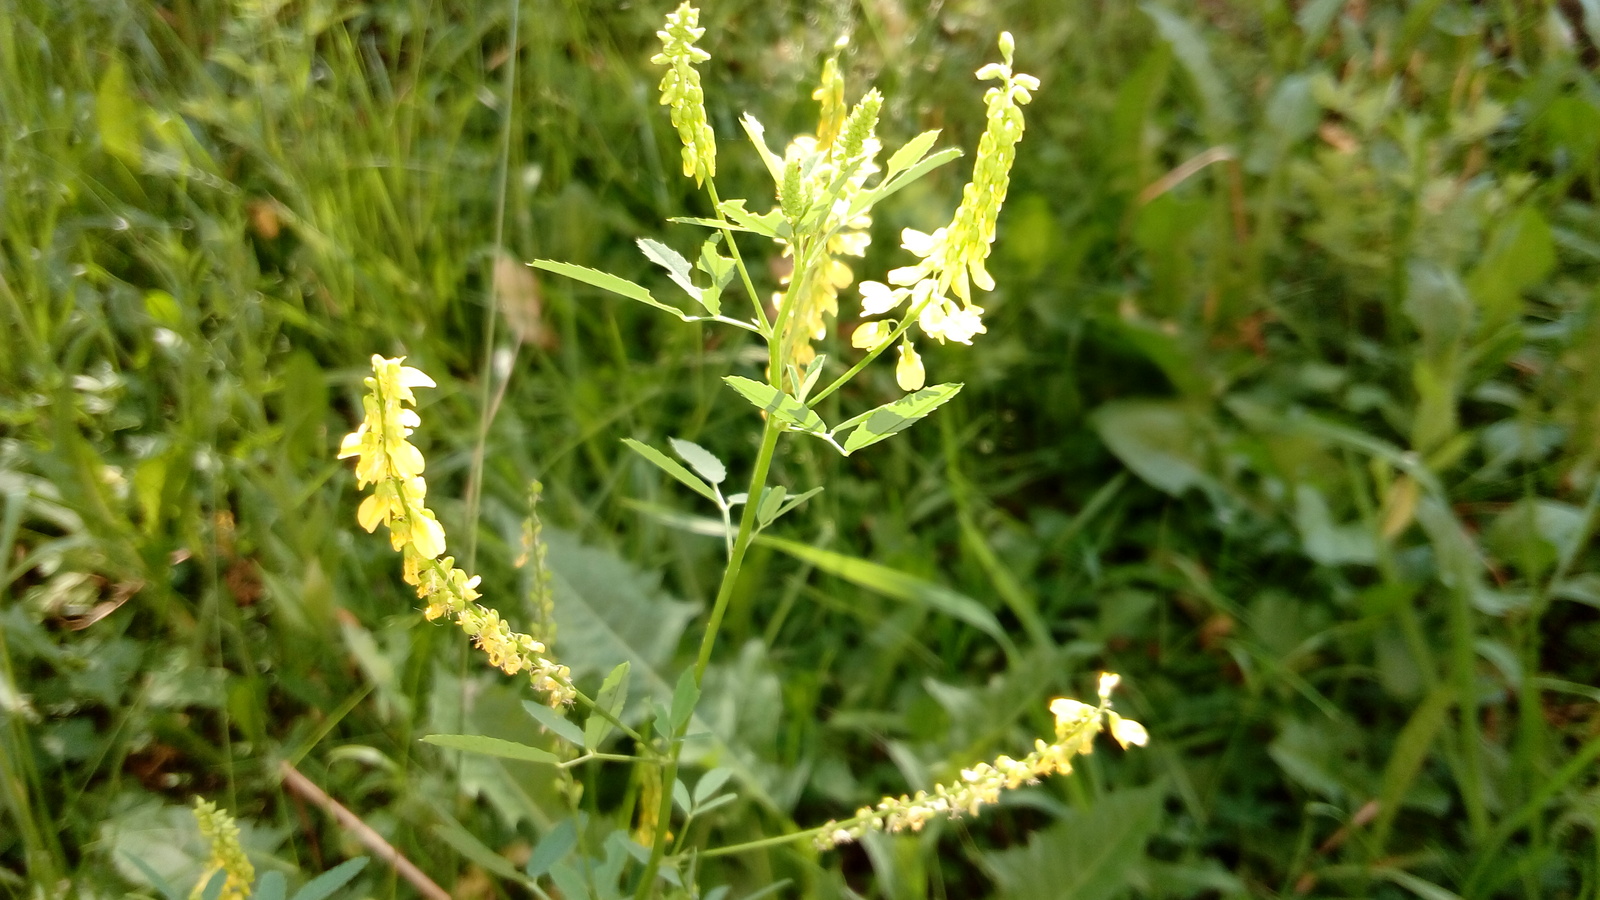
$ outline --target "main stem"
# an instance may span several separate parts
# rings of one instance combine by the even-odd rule
[[[758,509],[770,470],[781,428],[774,417],[769,416],[765,424],[762,441],[732,550],[701,643],[694,670],[695,683],[698,688],[702,683],[716,639],[735,588],[745,555],[755,535]],[[650,857],[635,893],[636,900],[648,900],[664,855],[673,802],[673,786],[676,780],[683,739],[689,725],[687,721],[670,735],[671,741],[661,783],[660,802],[656,818],[656,831]]]

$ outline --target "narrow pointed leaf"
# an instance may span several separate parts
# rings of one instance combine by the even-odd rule
[[[611,671],[604,681],[595,702],[597,708],[605,710],[615,717],[619,717],[627,695],[630,664],[625,661]],[[597,750],[616,728],[611,721],[597,712],[591,712],[584,728],[584,746],[591,751]]]
[[[828,573],[891,598],[918,604],[969,624],[994,638],[1009,650],[1014,646],[993,613],[971,598],[921,578],[866,560],[788,540],[763,535],[756,538],[757,542],[781,551]]]
[[[929,156],[892,180],[886,180],[873,189],[859,194],[851,209],[852,217],[864,213],[878,203],[898,192],[916,181],[934,169],[962,156],[962,152],[955,148],[947,148]]]
[[[624,438],[622,443],[679,481],[713,502],[717,502],[717,495],[714,489],[682,465],[655,448],[634,439]]]
[[[673,695],[670,716],[670,724],[675,732],[681,730],[693,714],[700,696],[700,687],[695,681],[693,668],[685,670],[678,680]]]
[[[886,180],[922,161],[940,135],[940,130],[934,129],[922,133],[908,141],[892,154],[886,165],[885,176]]]
[[[946,383],[924,389],[861,415],[840,426],[840,432],[854,425],[844,444],[846,455],[883,440],[911,426],[954,397],[964,385],[958,383]]]
[[[559,760],[554,754],[538,748],[506,740],[479,735],[455,734],[431,734],[423,737],[422,741],[449,749],[456,749],[501,758],[540,763],[558,764]]]
[[[827,431],[826,425],[816,413],[791,396],[767,384],[738,376],[725,376],[724,381],[753,404],[797,430],[820,435]]]
[[[681,319],[685,316],[682,311],[658,300],[643,286],[606,272],[578,265],[550,260],[534,260],[529,265],[583,282],[671,313]]]

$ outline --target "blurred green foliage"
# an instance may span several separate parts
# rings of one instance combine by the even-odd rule
[[[765,176],[737,139],[736,114],[754,110],[775,132],[808,130],[816,62],[846,31],[851,96],[879,84],[891,139],[935,126],[969,149],[983,120],[971,76],[1002,27],[1019,34],[1019,66],[1042,77],[1001,225],[988,335],[931,363],[968,389],[911,438],[844,460],[797,443],[779,460],[780,482],[829,487],[783,527],[788,539],[829,553],[754,552],[705,690],[703,767],[728,766],[740,797],[697,823],[725,844],[813,824],[1031,742],[1053,693],[1085,693],[1077,673],[1119,670],[1153,745],[1141,755],[1103,754],[987,815],[821,857],[792,848],[706,861],[707,878],[742,896],[786,877],[803,896],[1600,897],[1600,564],[1593,546],[1600,478],[1600,9],[1590,2],[1312,1],[832,3],[793,8],[731,0],[705,9],[708,103],[728,182],[757,190]],[[200,793],[235,811],[259,869],[302,879],[364,850],[277,780],[291,762],[459,896],[494,896],[497,867],[542,861],[625,818],[644,785],[608,782],[582,795],[547,770],[418,745],[428,730],[540,740],[513,687],[479,670],[451,632],[422,625],[386,547],[355,529],[353,479],[333,458],[370,353],[408,354],[441,381],[428,403],[430,478],[451,534],[473,534],[489,600],[524,616],[515,557],[528,480],[544,481],[561,655],[588,684],[627,658],[638,690],[666,694],[691,650],[678,641],[713,589],[721,542],[698,534],[685,497],[620,443],[683,437],[747,465],[748,412],[715,379],[744,358],[736,335],[673,326],[581,286],[502,274],[495,345],[485,345],[500,200],[506,249],[653,279],[630,245],[665,216],[707,211],[676,171],[677,150],[647,63],[663,8],[524,0],[514,41],[508,3],[3,0],[0,16],[0,679],[0,890],[17,896],[108,895],[148,882],[133,856],[168,878],[192,877],[203,854],[184,807]],[[902,195],[878,220],[871,270],[889,262],[900,226],[944,216],[964,175],[959,164]],[[460,503],[488,404],[500,386],[475,530]],[[894,394],[886,367],[855,392],[829,402],[863,409]],[[356,883],[374,897],[411,890],[375,864]],[[585,827],[556,826],[576,803]]]

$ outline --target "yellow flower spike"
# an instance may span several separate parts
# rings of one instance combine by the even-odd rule
[[[1071,698],[1056,698],[1048,706],[1055,719],[1055,742],[1035,741],[1033,752],[1019,760],[1002,754],[991,763],[982,762],[960,771],[959,781],[935,786],[932,792],[918,791],[914,796],[886,797],[874,807],[860,809],[850,820],[830,822],[820,828],[813,842],[818,849],[827,850],[855,840],[872,831],[918,831],[935,816],[976,815],[982,806],[998,802],[1002,790],[1012,790],[1051,774],[1070,774],[1072,758],[1092,751],[1092,738],[1108,726],[1113,738],[1126,749],[1130,745],[1144,746],[1149,736],[1140,724],[1121,717],[1109,709],[1109,693],[1121,680],[1115,674],[1103,673],[1100,680],[1101,705],[1093,706]]]
[[[256,874],[239,841],[239,828],[231,815],[214,804],[196,797],[193,811],[200,833],[208,844],[209,858],[206,868],[190,897],[199,897],[205,886],[219,870],[227,874],[218,900],[247,900]]]
[[[363,397],[364,421],[340,442],[339,458],[357,457],[356,468],[359,487],[372,486],[372,493],[362,501],[357,514],[359,524],[371,533],[380,523],[388,527],[392,547],[403,555],[403,578],[426,603],[423,614],[430,621],[449,616],[484,651],[491,664],[509,674],[527,673],[531,683],[553,705],[569,704],[577,696],[568,669],[547,658],[544,644],[517,632],[494,612],[477,603],[479,578],[456,568],[454,557],[444,556],[448,537],[433,511],[426,506],[425,458],[406,438],[422,423],[415,410],[406,405],[415,403],[413,388],[434,386],[433,380],[420,370],[403,365],[403,358],[388,359],[375,355],[372,359],[374,375],[364,380],[369,393]]]
[[[703,103],[703,91],[695,65],[710,59],[710,54],[692,45],[706,32],[698,24],[699,11],[686,0],[677,10],[667,16],[665,28],[656,34],[663,44],[662,51],[650,59],[652,63],[669,67],[660,84],[660,104],[670,106],[670,118],[678,132],[682,145],[683,175],[695,177],[698,186],[716,173],[715,135],[708,122]]]

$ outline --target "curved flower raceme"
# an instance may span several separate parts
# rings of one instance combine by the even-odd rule
[[[908,228],[902,232],[902,247],[920,259],[918,263],[889,271],[886,283],[867,281],[860,283],[863,317],[882,315],[907,304],[923,334],[942,343],[948,340],[969,345],[976,334],[984,333],[983,308],[973,303],[972,288],[991,291],[995,284],[985,266],[995,235],[996,222],[1009,187],[1009,174],[1025,125],[1021,107],[1029,102],[1039,86],[1038,78],[1013,71],[1014,40],[1008,31],[998,38],[1003,62],[987,64],[976,72],[977,79],[1002,82],[986,91],[986,128],[979,144],[972,179],[950,224],[929,234]],[[903,389],[914,390],[906,384],[920,384],[921,378],[898,378]]]
[[[454,557],[444,556],[447,536],[433,512],[426,507],[425,461],[420,451],[406,440],[421,421],[409,404],[416,403],[412,388],[434,386],[434,382],[420,370],[402,364],[403,358],[372,357],[374,374],[363,381],[369,392],[362,398],[366,418],[356,431],[343,438],[338,458],[355,457],[358,487],[374,486],[358,510],[358,522],[370,533],[381,523],[388,527],[393,548],[403,555],[403,578],[427,604],[423,614],[431,621],[449,615],[487,655],[491,664],[510,675],[526,671],[535,689],[544,693],[552,705],[568,704],[576,697],[568,668],[549,660],[544,644],[511,628],[496,612],[477,603],[479,579],[454,566]]]
[[[1113,673],[1100,675],[1098,707],[1067,698],[1058,698],[1049,705],[1055,720],[1055,741],[1036,740],[1034,751],[1020,759],[1000,755],[993,763],[982,763],[962,771],[960,781],[896,798],[887,797],[875,806],[861,808],[853,818],[840,822],[829,822],[820,829],[813,843],[824,851],[855,840],[870,831],[916,831],[938,816],[976,815],[982,806],[997,802],[1002,790],[1014,789],[1051,774],[1070,774],[1072,757],[1091,753],[1094,735],[1107,729],[1122,747],[1146,745],[1149,736],[1143,726],[1114,712],[1111,707],[1110,694],[1121,678]]]

